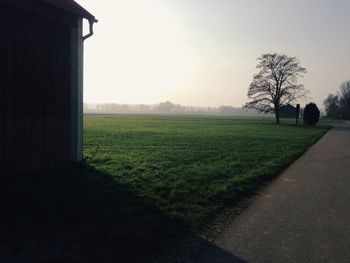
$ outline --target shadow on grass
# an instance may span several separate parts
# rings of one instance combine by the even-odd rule
[[[114,182],[111,176],[104,174],[85,164],[67,168],[44,174],[0,179],[0,205],[1,209],[0,226],[0,254],[1,262],[156,262],[192,262],[195,255],[200,249],[208,245],[207,241],[197,235],[180,221],[175,218],[171,218],[155,207],[136,196],[129,189]],[[242,262],[235,256],[217,247],[215,254],[229,262]]]

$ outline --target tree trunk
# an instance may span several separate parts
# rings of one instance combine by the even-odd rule
[[[280,124],[280,115],[279,110],[276,110],[275,113],[276,124]]]

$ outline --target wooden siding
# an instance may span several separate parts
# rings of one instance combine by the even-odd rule
[[[56,164],[70,161],[71,145],[71,125],[70,121],[71,113],[70,99],[71,83],[71,48],[70,43],[71,29],[68,25],[0,3],[1,34],[0,49],[0,126],[1,130],[0,137],[0,174],[13,174],[19,172],[37,171],[49,168]]]

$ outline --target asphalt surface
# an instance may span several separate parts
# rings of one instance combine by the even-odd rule
[[[299,262],[328,262],[341,263],[350,262],[350,121],[341,124],[337,124],[320,140],[268,187],[260,195],[217,239],[212,245],[197,258],[196,262]]]

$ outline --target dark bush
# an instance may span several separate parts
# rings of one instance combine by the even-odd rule
[[[314,103],[310,103],[305,106],[303,118],[304,118],[304,124],[309,125],[314,125],[317,123],[318,123],[320,116],[320,112],[316,104]]]

